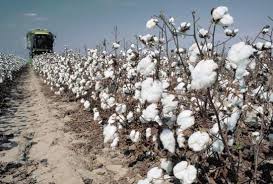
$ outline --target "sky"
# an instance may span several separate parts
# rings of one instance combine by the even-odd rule
[[[134,35],[146,34],[152,32],[146,28],[146,22],[154,15],[158,15],[162,10],[168,17],[172,16],[175,18],[177,25],[182,22],[187,21],[191,22],[191,13],[194,9],[200,18],[199,25],[204,28],[208,27],[211,18],[210,13],[212,8],[222,5],[229,7],[229,12],[234,18],[234,27],[240,30],[239,38],[248,35],[253,37],[259,30],[264,25],[273,23],[266,16],[273,16],[273,0],[0,0],[0,52],[11,53],[24,57],[27,57],[26,43],[25,36],[28,31],[35,28],[45,28],[56,34],[55,47],[55,51],[62,52],[65,46],[72,49],[83,49],[85,45],[89,48],[93,48],[97,45],[101,43],[103,39],[107,39],[109,43],[114,40],[113,31],[114,26],[118,27],[118,39],[134,40]]]

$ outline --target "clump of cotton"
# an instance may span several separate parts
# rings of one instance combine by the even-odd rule
[[[210,143],[210,139],[209,134],[205,132],[197,131],[198,132],[194,132],[189,138],[188,141],[188,145],[192,150],[196,152],[206,149],[209,143]]]
[[[215,70],[219,67],[218,66],[213,60],[203,60],[199,62],[191,72],[192,76],[191,87],[193,89],[198,89],[196,90],[207,88],[209,87],[215,82],[217,74]]]
[[[175,177],[180,180],[184,184],[190,184],[194,182],[195,182],[197,175],[197,169],[193,166],[195,165],[191,165],[186,161],[182,161],[180,162],[174,166],[173,171]]]
[[[201,38],[205,38],[208,37],[209,33],[208,31],[203,28],[201,28],[198,33],[199,33],[199,37]]]
[[[142,82],[141,87],[141,97],[144,101],[147,100],[147,102],[151,103],[155,103],[159,101],[162,95],[163,90],[162,83],[158,80],[153,80],[152,78],[148,78]]]
[[[158,167],[153,167],[155,168],[150,169],[147,174],[147,179],[151,182],[155,182],[155,181],[160,179],[160,177],[161,179],[163,175],[163,171],[162,169]]]
[[[220,6],[212,10],[212,16],[214,21],[218,21],[218,20],[222,19],[225,14],[228,13],[228,8],[224,6]]]
[[[151,56],[147,55],[149,56],[147,56],[142,59],[141,60],[138,64],[137,67],[137,72],[138,72],[142,75],[146,76],[151,75],[154,73],[155,69],[155,64],[152,60]]]
[[[233,17],[229,14],[228,13],[228,8],[224,6],[220,6],[212,10],[212,16],[214,21],[224,26],[228,26],[232,25],[234,21],[233,22]]]
[[[236,75],[237,79],[241,79],[242,78],[244,73],[247,66],[250,62],[251,61],[249,58],[255,51],[256,50],[251,47],[253,46],[247,45],[243,42],[239,42],[239,43],[232,45],[232,46],[228,52],[228,56],[227,59],[237,67],[236,71]]]
[[[131,131],[129,136],[133,143],[134,141],[135,143],[139,141],[140,137],[140,135],[141,135],[139,131],[131,130],[133,131]]]
[[[164,148],[168,150],[169,152],[174,153],[175,151],[175,140],[173,132],[169,129],[165,128],[160,134],[160,139],[162,143]]]
[[[143,110],[141,118],[142,118],[146,121],[148,122],[151,121],[156,121],[157,115],[158,117],[159,110],[157,108],[157,104],[153,104],[155,103],[151,104],[148,106],[147,107],[147,108]]]
[[[193,112],[190,110],[186,110],[182,111],[178,116],[177,119],[177,125],[181,126],[180,127],[181,132],[182,131],[187,129],[188,128],[189,128],[194,125],[195,119],[193,115]]]
[[[161,165],[160,165],[163,170],[164,170],[169,174],[172,172],[173,168],[173,162],[164,158],[165,159],[161,159]]]
[[[157,25],[158,21],[157,19],[153,18],[149,20],[148,20],[146,24],[146,26],[148,29],[152,29],[153,28]]]
[[[116,126],[108,124],[108,125],[104,127],[103,131],[104,139],[104,143],[112,142],[117,136],[116,134],[117,128]]]

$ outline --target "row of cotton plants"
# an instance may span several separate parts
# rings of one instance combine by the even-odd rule
[[[26,63],[27,62],[23,59],[13,55],[8,54],[0,53],[0,84],[2,83],[6,80],[13,80],[14,74],[20,70]]]
[[[147,22],[146,27],[158,36],[152,34],[140,35],[137,42],[125,50],[121,49],[119,42],[114,42],[111,51],[90,49],[87,56],[82,56],[78,53],[68,50],[61,54],[48,54],[36,57],[33,62],[34,69],[43,77],[45,83],[51,86],[51,90],[57,95],[68,93],[83,104],[83,108],[93,114],[94,121],[102,125],[105,145],[114,148],[121,146],[138,145],[138,153],[142,153],[146,157],[161,157],[161,164],[149,169],[147,177],[137,183],[142,184],[173,182],[179,182],[186,184],[197,182],[202,183],[222,183],[255,181],[266,182],[270,181],[270,175],[263,169],[272,153],[272,112],[273,97],[272,29],[268,26],[264,26],[255,39],[242,41],[228,47],[228,42],[237,36],[238,30],[233,27],[234,20],[227,7],[222,6],[212,9],[208,28],[202,27],[195,12],[192,12],[192,20],[179,24],[174,17],[168,18],[162,14],[154,17]],[[185,39],[192,39],[193,44],[188,48],[184,48],[182,44]],[[227,37],[223,40],[216,40],[216,33]]]

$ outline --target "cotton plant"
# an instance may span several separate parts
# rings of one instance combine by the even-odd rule
[[[162,14],[155,16],[146,22],[147,33],[136,37],[137,41],[123,49],[121,44],[116,39],[110,47],[103,46],[96,49],[88,49],[86,57],[76,52],[68,49],[62,54],[47,54],[38,56],[33,59],[33,67],[49,86],[56,95],[69,93],[73,99],[79,101],[83,108],[93,113],[93,120],[101,126],[103,134],[105,145],[117,149],[120,142],[124,143],[124,138],[131,141],[126,142],[127,146],[138,144],[139,151],[145,153],[145,157],[152,157],[156,155],[164,155],[159,167],[151,168],[147,175],[138,183],[160,183],[168,181],[178,180],[182,183],[191,183],[198,182],[199,172],[204,172],[203,163],[210,169],[211,173],[203,173],[220,184],[221,168],[231,170],[237,168],[239,152],[248,151],[261,145],[266,145],[272,138],[270,127],[272,116],[273,91],[272,86],[272,44],[270,34],[271,28],[267,26],[263,27],[256,39],[229,45],[229,41],[238,34],[238,29],[233,27],[234,21],[227,7],[220,6],[213,9],[209,27],[199,25],[196,12],[192,12],[193,20],[180,23],[172,17],[166,17]],[[226,165],[220,168],[215,168],[213,164],[206,161],[211,157]],[[242,139],[246,134],[251,145],[243,146]],[[187,48],[184,44],[184,38],[192,39],[193,43]],[[216,34],[223,34],[225,40],[217,40]],[[228,179],[230,183],[239,182],[240,178]],[[241,156],[240,163],[250,163]],[[241,173],[246,173],[246,168],[239,167]],[[219,27],[223,28],[221,33],[215,30]],[[142,149],[145,144],[149,148]],[[160,33],[155,35],[156,30]],[[242,174],[242,178],[247,176]]]

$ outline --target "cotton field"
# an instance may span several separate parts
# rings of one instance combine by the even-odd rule
[[[207,26],[199,25],[196,13],[192,12],[192,19],[181,23],[162,14],[153,17],[145,23],[148,30],[147,35],[139,35],[138,40],[128,48],[122,50],[119,44],[113,43],[112,50],[89,49],[87,55],[83,56],[73,50],[67,50],[61,54],[45,54],[34,58],[33,67],[55,94],[60,95],[69,94],[82,105],[84,109],[92,114],[95,122],[102,126],[105,146],[114,149],[118,149],[120,144],[124,145],[125,139],[128,147],[133,144],[142,145],[150,145],[149,150],[142,148],[147,157],[158,157],[162,162],[156,167],[150,169],[146,176],[137,184],[159,183],[179,181],[184,184],[188,184],[196,182],[211,183],[262,181],[264,174],[260,170],[269,156],[272,147],[273,99],[272,27],[267,26],[263,27],[254,40],[246,40],[229,45],[231,39],[235,39],[239,30],[233,24],[232,10],[222,6],[212,10],[211,17]],[[182,43],[185,38],[192,40],[192,45],[188,48],[184,48]],[[216,40],[216,33],[225,35],[225,40]],[[159,31],[157,36],[151,34],[155,31]],[[246,173],[252,173],[251,177]]]
[[[13,80],[13,78],[14,74],[20,70],[26,63],[26,62],[24,59],[17,57],[13,55],[3,54],[5,53],[0,53],[0,83],[2,83],[6,80]]]

